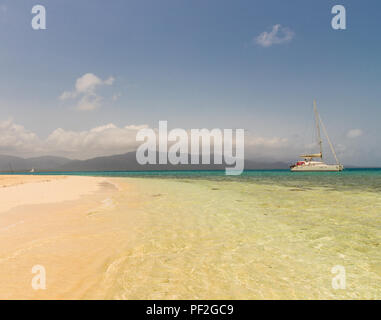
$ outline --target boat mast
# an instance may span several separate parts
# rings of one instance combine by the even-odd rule
[[[326,129],[324,124],[321,119],[319,115],[319,119],[323,129],[324,133],[327,138],[327,140],[329,144],[331,150],[333,154],[337,164],[340,165],[340,163],[337,157],[336,153],[329,137]]]
[[[322,146],[322,142],[320,130],[319,121],[320,118],[318,113],[317,110],[316,104],[316,100],[314,100],[313,104],[315,116],[316,128],[317,128],[318,142],[319,145],[321,158],[323,159]]]

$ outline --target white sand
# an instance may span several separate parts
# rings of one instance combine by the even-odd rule
[[[76,200],[85,195],[93,194],[99,187],[99,183],[96,182],[103,178],[89,177],[67,176],[63,177],[59,176],[54,177],[48,176],[40,177],[32,176],[0,176],[0,184],[3,188],[0,188],[0,214],[13,208],[20,206],[38,204],[58,203],[59,202]]]
[[[117,189],[111,179],[100,177],[57,176],[29,176],[16,175],[12,176],[0,176],[0,299],[45,299],[84,298],[89,288],[97,288],[103,274],[102,269],[109,256],[115,253],[112,246],[116,239],[104,235],[105,230],[119,226],[119,221],[111,219],[104,221],[108,216],[102,212],[108,213],[114,205],[113,195]],[[46,268],[46,290],[34,290],[31,283],[33,277],[32,268],[36,265],[40,265]],[[112,237],[114,232],[109,231]]]

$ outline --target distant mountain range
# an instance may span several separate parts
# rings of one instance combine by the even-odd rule
[[[36,170],[41,170],[45,171],[54,170],[62,166],[62,165],[70,163],[72,160],[62,157],[47,156],[31,158],[24,159],[19,157],[4,155],[0,155],[0,172],[19,171],[29,171],[33,168]]]
[[[137,164],[135,152],[123,154],[110,156],[98,157],[86,160],[74,160],[62,157],[46,156],[31,158],[23,158],[5,155],[0,155],[0,172],[27,172],[34,168],[37,171],[133,171],[156,170],[224,170],[226,165],[174,165],[143,165]],[[268,169],[287,169],[289,165],[283,162],[258,162],[250,160],[245,160],[245,170]]]

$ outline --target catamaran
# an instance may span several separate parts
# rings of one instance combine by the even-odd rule
[[[302,172],[327,171],[338,172],[343,170],[344,168],[342,164],[340,164],[333,146],[329,137],[326,129],[318,113],[316,105],[316,101],[314,101],[314,105],[315,121],[316,125],[318,142],[320,150],[320,153],[304,154],[299,156],[304,160],[298,162],[290,167],[291,171],[296,172]],[[323,160],[323,152],[321,135],[320,130],[320,126],[321,126],[326,137],[331,150],[336,161],[336,164],[326,164]],[[317,158],[319,160],[313,160]]]

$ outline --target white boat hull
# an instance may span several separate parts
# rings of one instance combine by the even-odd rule
[[[314,153],[304,154],[299,157],[305,160],[296,162],[296,164],[291,166],[290,169],[293,172],[338,172],[342,171],[344,167],[340,163],[337,156],[324,125],[317,111],[316,105],[316,101],[314,101],[314,109],[316,125],[317,130],[318,144],[320,148],[320,153]],[[333,155],[336,161],[336,164],[327,164],[321,160],[323,160],[323,154],[322,141],[320,131],[320,126],[321,124],[327,139]],[[313,160],[315,159],[319,159],[319,161]]]
[[[343,170],[343,166],[341,165],[329,165],[323,164],[325,165],[308,165],[296,166],[291,168],[291,171],[296,172],[338,172]]]

